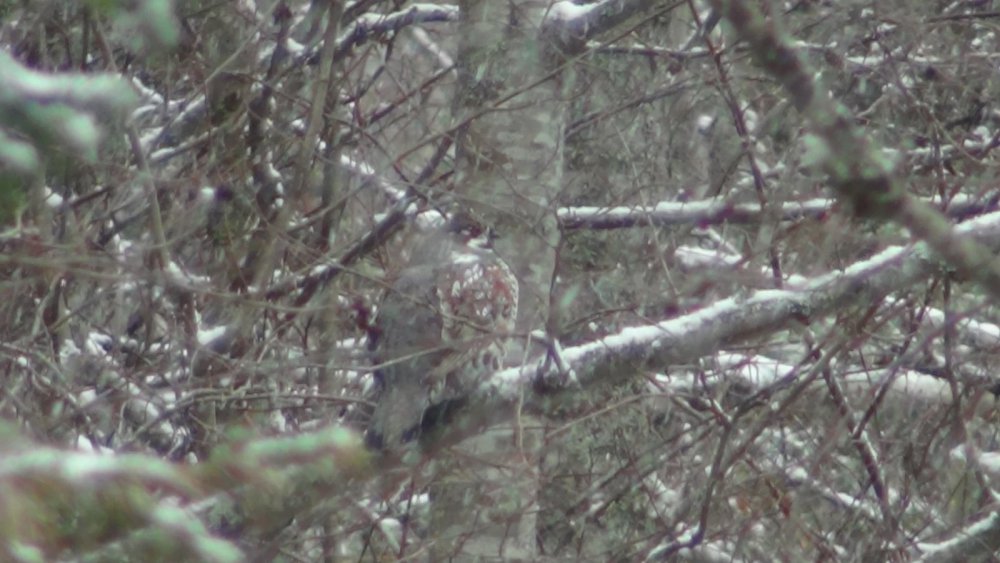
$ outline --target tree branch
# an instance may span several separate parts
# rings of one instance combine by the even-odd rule
[[[993,511],[985,518],[955,533],[951,540],[935,544],[925,543],[917,546],[926,553],[918,561],[924,563],[956,563],[970,561],[990,560],[992,555],[1000,548],[1000,513]]]
[[[820,218],[835,211],[836,200],[818,198],[809,200],[781,202],[777,214],[757,203],[734,203],[716,199],[687,201],[669,201],[648,205],[605,207],[582,206],[561,208],[556,212],[562,229],[566,230],[591,229],[600,230],[655,226],[688,225],[706,226],[726,223],[735,224],[756,224],[766,217],[771,220],[794,221],[806,218]],[[1000,209],[1000,192],[992,192],[980,198],[954,198],[945,205],[937,199],[925,200],[949,217],[960,220]]]
[[[861,216],[890,219],[904,226],[964,274],[975,280],[994,297],[1000,297],[1000,266],[983,245],[959,237],[948,220],[933,209],[908,194],[904,185],[894,173],[891,165],[869,139],[846,107],[832,99],[813,81],[814,74],[789,41],[779,33],[774,21],[768,20],[749,3],[737,0],[712,0],[712,4],[731,24],[741,38],[747,42],[757,63],[783,85],[794,106],[810,120],[816,135],[806,138],[808,156],[824,169],[835,192]]]

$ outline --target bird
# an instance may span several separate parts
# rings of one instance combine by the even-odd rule
[[[506,348],[505,341],[514,328],[517,315],[518,281],[510,268],[492,248],[496,234],[467,212],[457,212],[416,245],[407,264],[386,292],[379,305],[370,342],[375,362],[376,405],[364,440],[372,450],[398,451],[418,442],[422,431],[438,422],[434,413],[466,396],[489,375],[500,368]]]

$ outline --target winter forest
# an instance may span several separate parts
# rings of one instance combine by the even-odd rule
[[[991,0],[447,0],[417,3],[404,0],[0,0],[0,561],[380,562],[385,561],[994,561],[1000,544],[1000,249],[1000,8]]]

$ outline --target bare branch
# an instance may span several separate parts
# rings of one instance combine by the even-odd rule
[[[757,63],[781,82],[796,108],[812,122],[817,136],[808,140],[813,159],[823,167],[838,195],[852,206],[855,212],[862,216],[891,218],[909,229],[960,271],[979,282],[985,290],[1000,298],[1000,265],[982,245],[959,237],[945,217],[909,195],[900,179],[894,174],[891,166],[865,134],[854,122],[853,117],[843,105],[831,99],[818,87],[808,66],[787,39],[779,35],[774,25],[748,3],[738,0],[713,0],[712,5],[719,10],[749,44]]]

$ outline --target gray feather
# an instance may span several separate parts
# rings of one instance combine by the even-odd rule
[[[441,322],[435,279],[435,270],[431,265],[406,269],[381,304],[376,325],[379,336],[376,360],[383,367],[378,368],[382,386],[369,431],[369,442],[387,448],[392,448],[412,439],[430,402],[425,377],[439,362],[444,352],[441,348]]]

